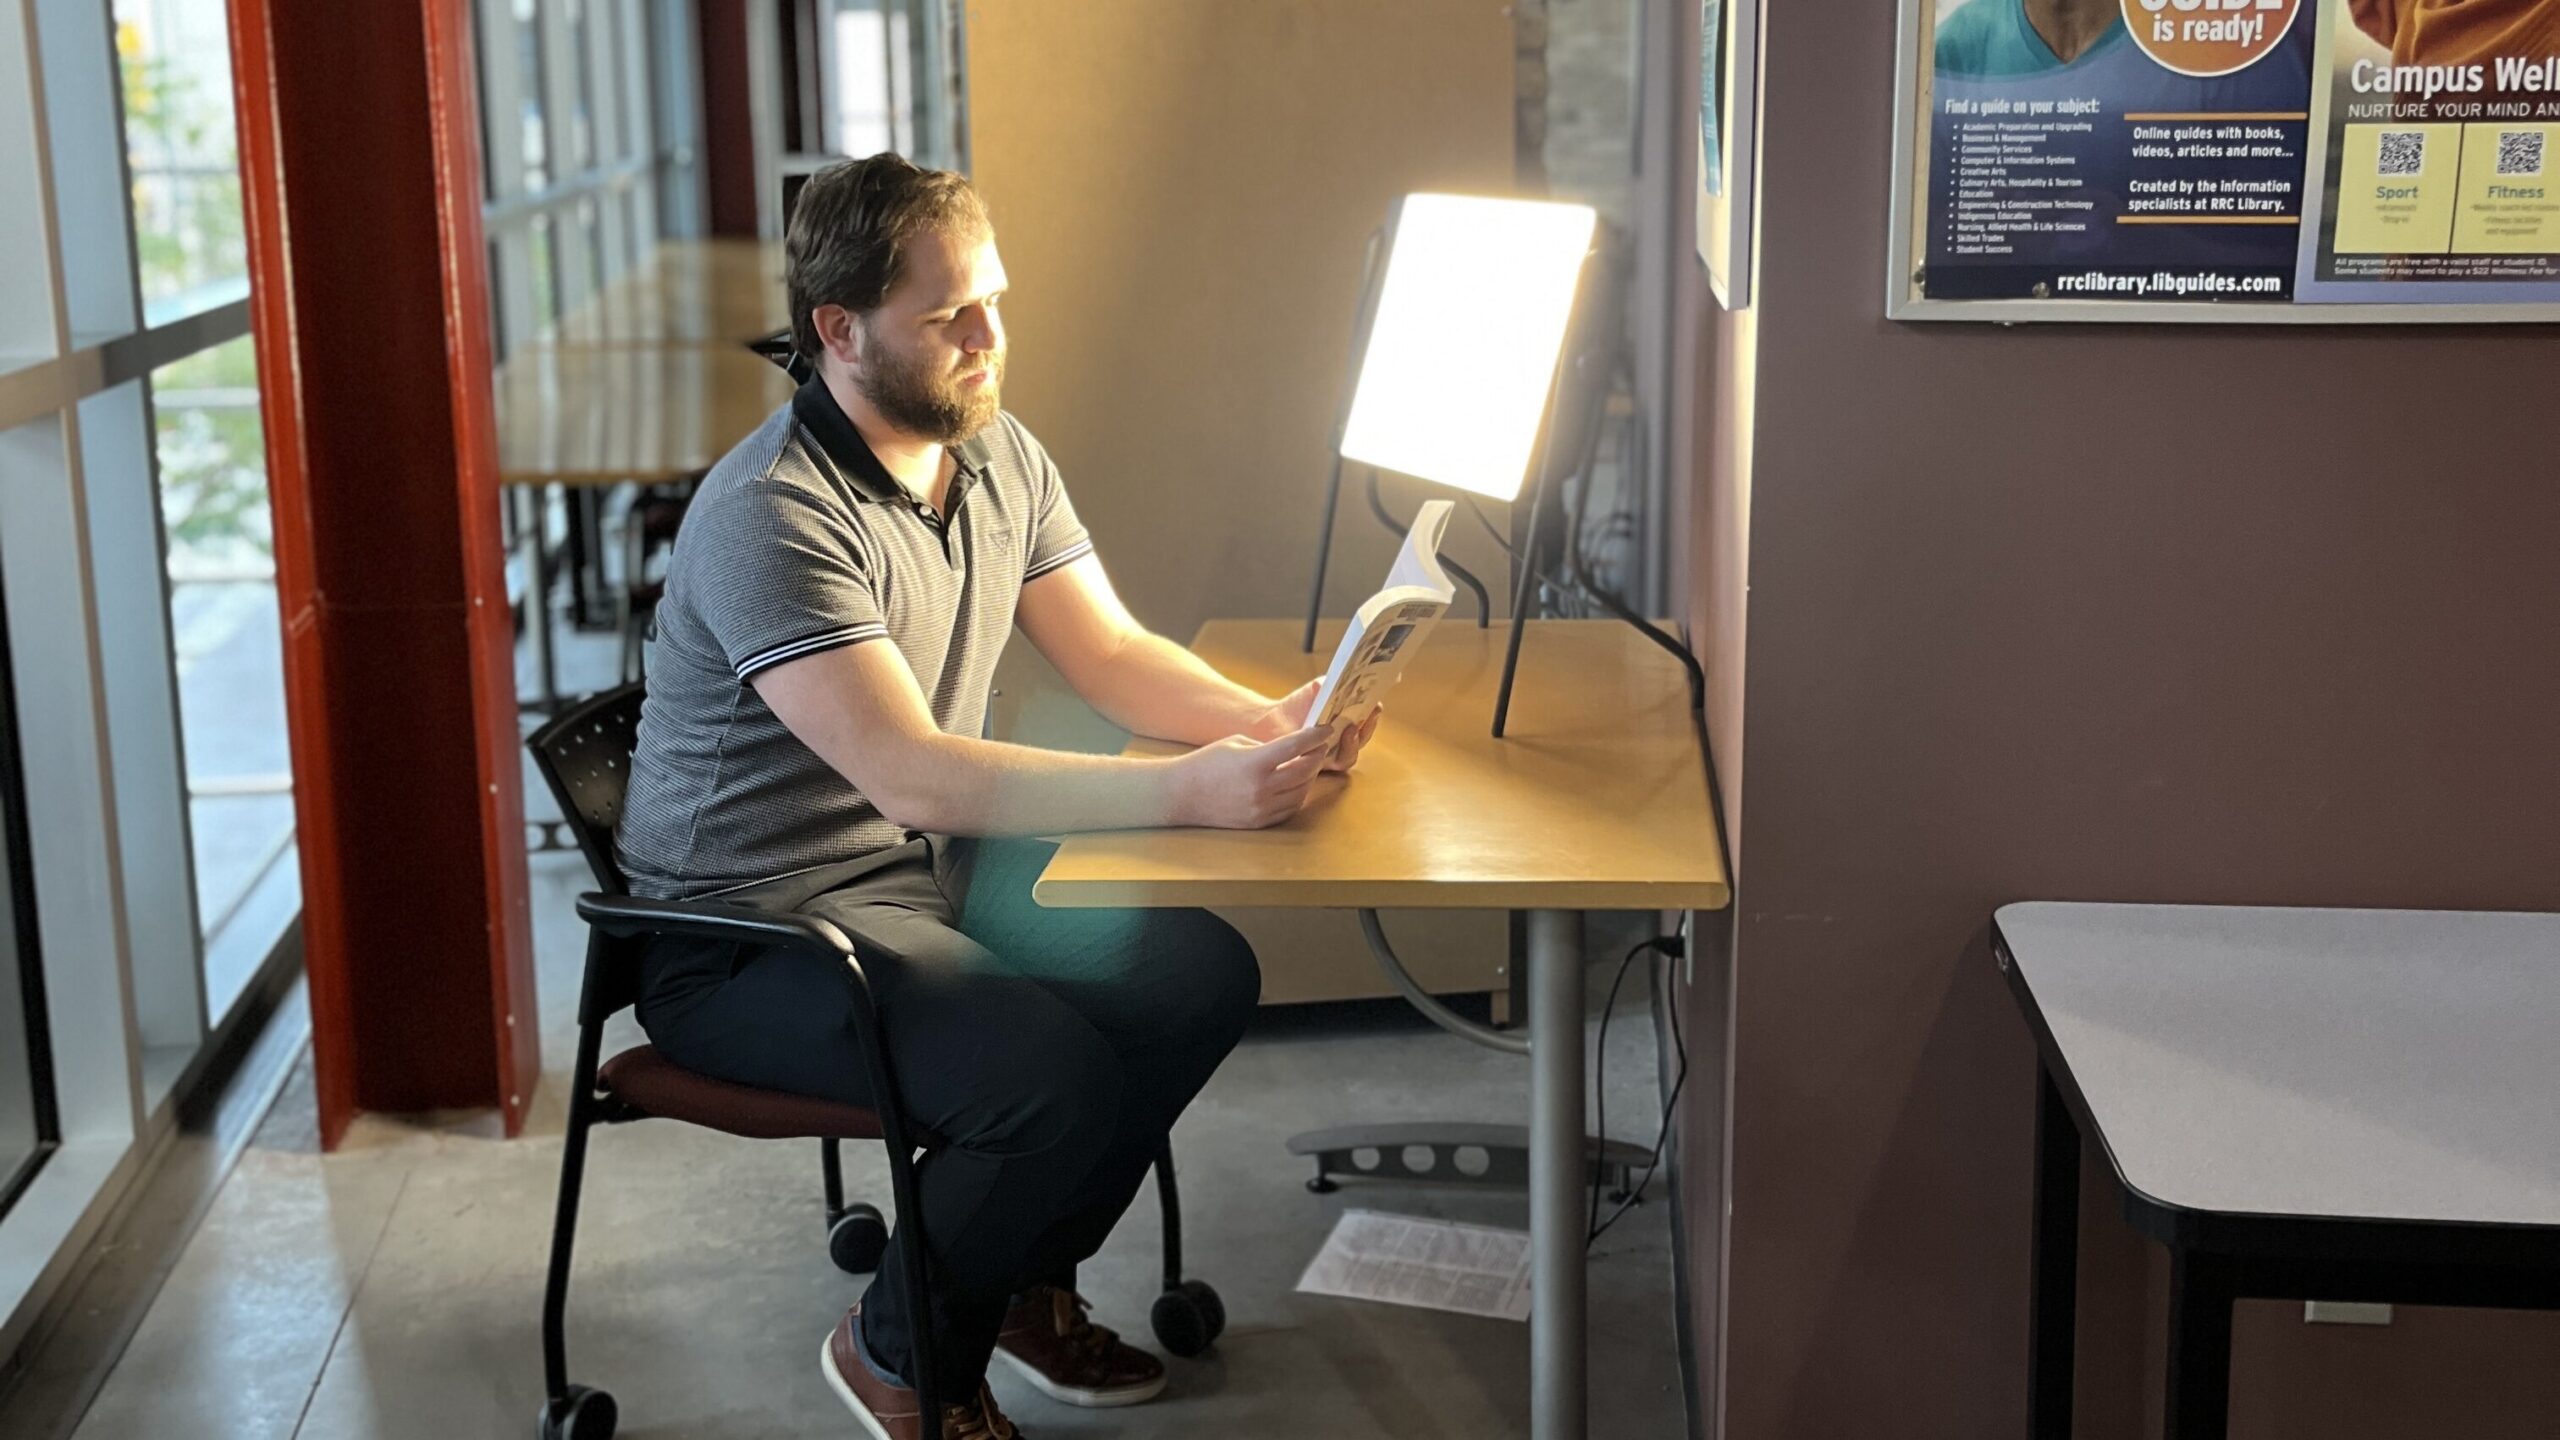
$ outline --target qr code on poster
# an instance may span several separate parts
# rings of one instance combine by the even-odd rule
[[[2502,131],[2498,138],[2496,173],[2501,176],[2538,176],[2543,173],[2545,132],[2540,130]]]
[[[2423,172],[2427,135],[2422,131],[2386,131],[2379,134],[2377,173],[2383,176],[2416,176]]]

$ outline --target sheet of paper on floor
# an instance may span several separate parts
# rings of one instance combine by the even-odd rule
[[[1352,1209],[1345,1211],[1298,1283],[1299,1292],[1414,1306],[1520,1321],[1530,1314],[1529,1236],[1524,1232]]]

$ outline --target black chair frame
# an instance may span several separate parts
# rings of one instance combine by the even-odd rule
[[[871,1270],[891,1237],[901,1250],[910,1314],[926,1315],[931,1264],[915,1195],[915,1158],[933,1139],[910,1124],[901,1107],[874,996],[854,944],[838,927],[820,918],[713,901],[663,901],[631,896],[612,846],[645,688],[636,682],[587,698],[536,731],[526,743],[601,888],[579,897],[576,909],[591,931],[578,1008],[578,1031],[542,1320],[546,1399],[539,1421],[540,1440],[611,1440],[619,1416],[611,1394],[569,1381],[565,1337],[567,1297],[589,1135],[592,1128],[653,1117],[597,1086],[605,1023],[640,999],[640,955],[649,936],[669,935],[795,949],[840,968],[890,1173],[892,1202],[905,1222],[891,1231],[874,1206],[844,1202],[839,1138],[820,1140],[830,1254],[842,1270]],[[1155,1162],[1163,1218],[1163,1288],[1150,1315],[1157,1339],[1174,1355],[1203,1354],[1225,1327],[1223,1304],[1206,1282],[1183,1279],[1179,1196],[1169,1142]],[[918,1327],[914,1344],[923,1414],[937,1415],[929,1327]]]

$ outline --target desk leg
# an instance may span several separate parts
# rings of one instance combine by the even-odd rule
[[[2034,1193],[2029,1370],[2030,1440],[2068,1440],[2072,1426],[2076,1314],[2076,1249],[2081,1157],[2080,1135],[2050,1073],[2040,1066],[2035,1125],[2037,1160]]]
[[[2230,1351],[2235,1293],[2234,1269],[2228,1257],[2171,1249],[2170,1332],[2167,1362],[2166,1440],[2224,1440],[2227,1423]]]
[[[549,486],[528,485],[521,488],[529,503],[530,519],[525,531],[526,561],[530,571],[525,593],[523,622],[528,644],[535,651],[536,693],[532,704],[519,706],[549,715],[560,708],[548,580],[547,505]]]
[[[1587,1426],[1586,1240],[1584,1132],[1583,917],[1578,911],[1539,910],[1528,916],[1529,1022],[1532,1069],[1529,1190],[1532,1250],[1531,1433],[1535,1440],[1582,1440]]]

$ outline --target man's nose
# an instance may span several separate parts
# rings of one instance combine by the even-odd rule
[[[973,354],[991,352],[1001,348],[1003,337],[1001,322],[992,310],[981,307],[975,311],[976,320],[963,339],[963,350]]]

